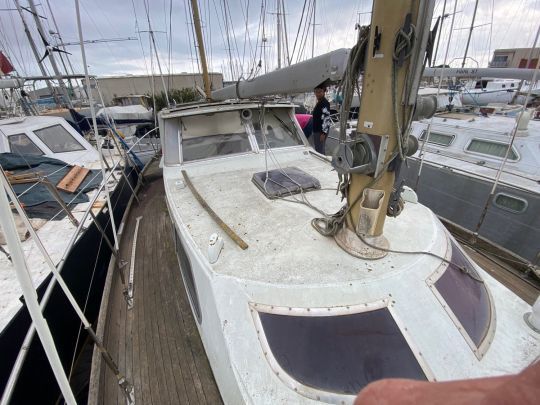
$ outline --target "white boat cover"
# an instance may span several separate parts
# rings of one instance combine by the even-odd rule
[[[140,105],[133,105],[131,106],[117,106],[101,108],[97,114],[98,117],[107,115],[115,120],[151,120],[153,116],[152,110],[147,110],[144,106]]]

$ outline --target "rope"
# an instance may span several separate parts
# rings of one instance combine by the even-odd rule
[[[363,243],[372,248],[382,251],[391,253],[402,254],[416,255],[421,254],[433,257],[438,259],[449,265],[449,266],[453,266],[476,281],[483,284],[485,282],[480,278],[478,277],[466,267],[457,264],[446,258],[429,251],[403,251],[386,248],[381,247],[374,245],[370,243],[364,238],[362,234],[357,233],[357,235]]]
[[[399,115],[399,109],[397,97],[397,71],[401,66],[405,60],[409,59],[412,53],[416,37],[416,29],[414,25],[410,24],[408,33],[402,28],[396,33],[393,54],[392,79],[392,97],[394,114],[394,118],[397,130],[398,149],[400,158],[404,162],[407,149],[407,141],[409,134],[408,130],[411,124],[414,111],[414,109],[410,108],[409,116],[403,127]],[[402,105],[402,119],[405,119],[406,107]],[[407,94],[405,98],[408,98]]]

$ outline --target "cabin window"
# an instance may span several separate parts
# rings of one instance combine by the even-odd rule
[[[178,231],[174,227],[175,245],[175,249],[178,260],[181,273],[191,304],[193,311],[198,322],[200,324],[202,320],[202,315],[201,311],[194,277],[190,260],[185,250]]]
[[[240,117],[240,111],[234,111],[230,112],[222,112],[205,114],[183,117],[181,121],[182,143],[181,145],[182,149],[183,161],[190,161],[234,154],[250,152],[252,149],[246,129]]]
[[[33,131],[44,144],[54,153],[60,153],[77,151],[86,149],[62,126],[58,124],[49,127]]]
[[[528,204],[526,200],[516,197],[503,193],[499,193],[495,196],[494,203],[499,208],[515,213],[522,213],[526,211]]]
[[[266,109],[264,124],[266,128],[266,140],[270,148],[276,148],[302,145],[303,143],[297,131],[297,129],[286,110],[277,108],[275,109]],[[260,149],[265,149],[266,145],[265,139],[261,129],[261,123],[259,111],[253,111],[252,121],[255,136]]]
[[[477,139],[473,139],[466,148],[467,151],[487,155],[498,158],[504,158],[510,145],[506,143],[497,142],[485,140]],[[508,155],[508,160],[518,160],[518,155],[514,148],[512,147]]]
[[[485,284],[481,277],[472,264],[452,239],[451,244],[451,262],[441,275],[434,283],[435,288],[444,301],[446,310],[453,315],[453,319],[469,338],[476,349],[481,345],[488,333],[492,318],[490,298]]]
[[[478,80],[475,85],[475,89],[485,89],[487,87],[488,81],[489,80]]]
[[[455,138],[455,135],[447,134],[431,131],[429,135],[428,142],[428,143],[433,144],[435,144],[443,146],[448,146],[452,143]],[[423,130],[420,136],[420,140],[425,141],[426,136],[427,134],[427,130]]]
[[[40,156],[45,154],[37,145],[35,145],[32,141],[26,134],[17,134],[8,136],[8,140],[11,152],[19,154],[35,155]]]
[[[371,382],[385,378],[404,378],[420,380],[428,379],[388,308],[378,309],[357,313],[327,316],[304,316],[257,312],[263,332],[259,335],[264,350],[270,356],[272,368],[275,360],[280,369],[274,370],[285,383],[290,386],[302,385],[319,391],[345,395],[355,395],[364,387]],[[295,384],[288,383],[292,379]]]

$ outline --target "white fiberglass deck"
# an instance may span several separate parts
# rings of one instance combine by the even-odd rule
[[[431,260],[427,257],[392,255],[377,261],[361,260],[344,253],[334,240],[320,235],[310,224],[311,219],[321,215],[304,205],[279,199],[268,200],[251,181],[253,173],[265,170],[263,154],[234,159],[240,169],[228,168],[228,158],[218,162],[209,162],[206,170],[204,165],[186,165],[185,169],[196,189],[217,213],[250,247],[244,251],[237,247],[229,238],[225,237],[225,247],[213,269],[217,273],[259,282],[282,284],[322,284],[361,279],[365,282],[379,278],[382,270],[386,275],[395,267],[412,266],[420,260]],[[387,218],[385,232],[393,249],[410,250],[432,250],[434,245],[439,247],[437,253],[444,256],[447,245],[440,238],[444,236],[442,225],[435,226],[430,211],[419,205],[411,205],[398,220]],[[301,149],[275,152],[282,167],[290,165],[297,167],[314,176],[321,182],[322,190],[305,193],[306,198],[315,206],[330,214],[338,211],[342,204],[336,193],[337,177],[330,164]],[[218,226],[202,209],[188,187],[183,187],[183,178],[179,169],[174,176],[168,175],[166,186],[183,221],[195,242],[204,252],[211,234],[220,231]],[[418,239],[407,238],[407,230],[414,227]],[[299,194],[286,199],[301,199]],[[418,221],[418,217],[423,217],[424,221]]]
[[[231,365],[214,363],[225,348],[213,332],[200,332],[221,390],[229,383],[220,378],[221,372],[231,367],[248,375],[243,388],[249,398],[264,398],[263,402],[282,401],[311,402],[291,391],[260,392],[261,387],[270,388],[276,378],[260,348],[248,303],[292,309],[351,308],[386,300],[429,379],[446,380],[516,372],[527,366],[540,351],[539,337],[524,325],[523,314],[531,309],[528,305],[484,272],[479,270],[491,293],[495,311],[489,339],[493,339],[481,361],[470,347],[429,286],[429,278],[444,266],[439,259],[427,255],[390,253],[383,259],[371,261],[353,257],[338,247],[333,238],[323,237],[312,228],[310,220],[320,214],[303,205],[281,200],[268,200],[251,181],[253,173],[265,170],[264,152],[164,168],[164,176],[169,208],[188,250],[198,257],[195,261],[191,259],[194,272],[207,271],[211,284],[198,287],[203,315],[202,329],[212,330],[208,322],[216,322],[210,306],[215,306],[226,342],[234,342],[226,346]],[[403,251],[428,251],[450,259],[450,240],[446,231],[430,210],[419,204],[406,203],[403,213],[396,219],[386,218],[384,233],[393,249]],[[315,156],[304,147],[273,151],[281,167],[295,166],[318,178],[324,190],[308,192],[306,196],[312,204],[328,213],[334,213],[342,205],[335,191],[337,176],[328,163]],[[194,186],[208,204],[249,246],[245,251],[235,245],[203,209],[183,180],[181,168],[186,171]],[[206,262],[209,236],[216,231],[224,236],[225,246],[216,264],[210,265]],[[269,158],[269,170],[275,167]],[[205,276],[195,274],[196,281]],[[512,345],[521,341],[519,349]]]

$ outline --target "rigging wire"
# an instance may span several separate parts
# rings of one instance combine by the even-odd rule
[[[294,43],[293,48],[291,55],[291,58],[294,58],[295,50],[296,52],[296,47],[299,36],[299,35],[304,19],[305,8],[308,0],[304,0],[300,19]]]
[[[192,13],[187,9],[191,10],[190,2],[184,0],[184,12],[186,20],[186,27],[188,38],[190,56],[190,60],[192,69],[192,72],[195,72],[193,52],[195,49],[195,54],[197,54],[195,40],[193,35],[192,37],[192,21],[191,23]],[[196,84],[195,76],[194,78],[194,84]],[[198,58],[197,60],[197,67],[198,65]],[[193,42],[191,41],[193,36]]]
[[[480,219],[473,234],[477,235],[482,225],[491,202],[492,201],[497,187],[498,187],[501,175],[507,162],[515,140],[520,122],[525,111],[533,89],[532,83],[536,81],[537,76],[540,69],[540,60],[537,60],[536,67],[526,96],[523,102],[519,115],[515,121],[510,141],[503,160],[497,172],[492,188],[484,206]]]
[[[436,97],[438,100],[442,84],[444,71],[447,65],[448,55],[450,47],[450,42],[452,38],[454,24],[455,20],[457,5],[458,0],[455,0],[454,5],[454,9],[452,15],[451,23],[444,58],[438,85],[437,90]],[[422,170],[425,156],[425,148],[428,143],[434,118],[434,115],[430,120],[427,127],[426,134],[425,138],[422,144],[419,155],[420,157],[420,162],[416,180],[414,190],[417,191],[419,185],[419,181],[421,177]]]
[[[168,36],[167,40],[168,50],[168,69],[167,88],[170,89],[172,84],[171,82],[172,78],[172,22],[172,14],[173,10],[172,5],[172,0],[169,0],[169,13]]]
[[[300,44],[299,52],[298,52],[296,61],[297,63],[303,59],[307,44],[309,41],[309,33],[310,27],[312,23],[313,13],[313,2],[316,0],[311,0],[308,5],[308,8],[306,17],[307,19],[305,23]]]
[[[144,63],[146,74],[149,79],[149,84],[151,84],[151,80],[152,80],[149,73],[148,65],[142,39],[141,32],[139,26],[138,18],[135,5],[134,0],[130,0],[133,8],[133,12],[135,17],[135,30],[138,36],[139,40],[139,45],[140,45]]]
[[[206,6],[206,10],[207,16],[206,15],[207,27],[206,26],[207,34],[207,38],[209,38],[208,42],[209,46],[209,67],[210,71],[214,71],[215,70],[214,66],[213,55],[213,48],[212,31],[210,4],[210,0],[207,0]]]

